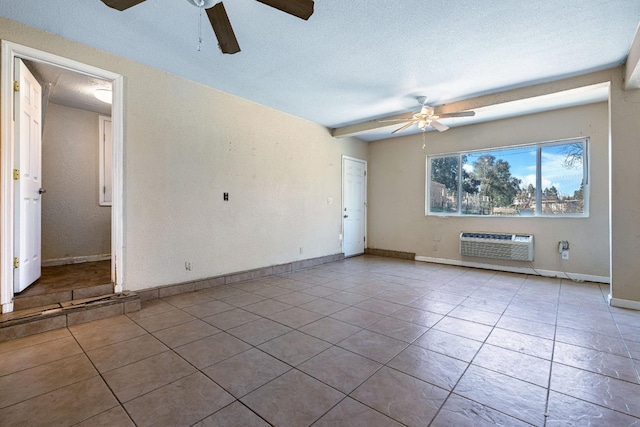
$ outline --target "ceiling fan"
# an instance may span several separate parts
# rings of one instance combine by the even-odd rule
[[[441,132],[448,130],[450,128],[437,120],[437,119],[456,117],[470,117],[475,115],[475,111],[465,111],[439,114],[435,114],[434,108],[426,104],[427,100],[427,96],[422,96],[417,98],[418,101],[422,106],[421,110],[413,114],[411,117],[399,119],[379,120],[379,122],[396,122],[405,123],[404,125],[392,132],[392,134],[402,131],[416,124],[420,130],[425,131],[427,127],[431,127]]]
[[[222,1],[214,5],[213,4],[215,0],[186,0],[194,6],[205,9],[217,39],[221,51],[226,54],[233,54],[239,52],[240,48],[232,28]],[[256,0],[262,3],[299,18],[306,20],[313,14],[314,8],[314,0]],[[100,0],[106,5],[117,10],[122,11],[134,6],[146,0]]]

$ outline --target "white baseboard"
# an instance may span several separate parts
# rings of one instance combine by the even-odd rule
[[[576,273],[568,273],[557,271],[537,269],[537,268],[498,265],[457,260],[419,256],[415,256],[416,261],[467,267],[518,273],[573,280],[578,281],[584,281],[610,284],[610,278],[605,276],[588,275]]]
[[[94,255],[75,257],[60,258],[56,259],[44,260],[42,262],[42,267],[46,267],[64,265],[75,264],[89,262],[105,261],[111,259],[111,254],[101,254],[99,255]]]
[[[614,307],[623,308],[627,309],[640,310],[640,301],[636,301],[617,298],[615,298],[609,293],[608,297],[610,305]]]
[[[13,305],[14,307],[13,301],[8,303],[2,304],[2,313],[8,313],[13,312]]]

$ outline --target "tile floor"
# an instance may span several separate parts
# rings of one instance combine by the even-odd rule
[[[81,288],[111,283],[111,260],[53,266],[42,267],[41,272],[41,276],[37,281],[22,292],[16,295],[18,298],[28,296],[40,295]]]
[[[611,308],[604,302],[609,286],[365,256],[287,274],[146,302],[139,312],[0,343],[0,421],[1,425],[164,426],[401,426],[533,425],[620,426],[640,425],[640,312]]]

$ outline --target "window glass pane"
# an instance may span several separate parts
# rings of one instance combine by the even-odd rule
[[[546,215],[563,214],[584,214],[584,163],[585,145],[583,141],[564,144],[544,146],[541,149],[541,163],[542,213]]]
[[[536,146],[528,146],[508,149],[470,153],[463,155],[463,178],[462,213],[472,215],[504,215],[508,216],[521,215],[533,215],[535,211],[536,155]]]
[[[431,174],[430,179],[430,212],[435,213],[457,213],[458,209],[457,203],[458,197],[458,178],[459,164],[458,155],[455,156],[432,158],[430,165]]]

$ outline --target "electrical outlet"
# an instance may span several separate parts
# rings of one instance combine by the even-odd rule
[[[563,250],[562,253],[562,259],[565,260],[569,260],[569,251],[567,250]]]
[[[192,269],[192,263],[187,261],[185,261],[185,268],[187,271],[191,271]]]

